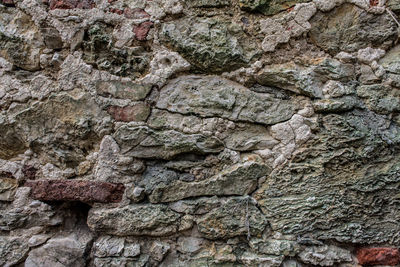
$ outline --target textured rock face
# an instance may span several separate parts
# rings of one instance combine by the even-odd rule
[[[353,52],[370,46],[386,48],[391,46],[393,42],[397,39],[397,33],[395,23],[389,14],[385,13],[381,15],[377,15],[369,14],[358,7],[350,4],[345,4],[333,10],[328,14],[321,12],[315,15],[311,20],[312,29],[310,31],[310,35],[311,39],[315,44],[331,54],[334,55],[342,51],[349,52]]]
[[[77,266],[198,267],[202,266],[288,267],[336,266],[340,267],[395,266],[400,265],[400,201],[400,63],[399,26],[400,2],[396,0],[172,0],[133,1],[122,0],[0,0],[0,266],[57,267]]]
[[[245,66],[258,54],[255,43],[250,41],[238,24],[229,22],[229,19],[215,18],[208,19],[194,18],[190,18],[162,24],[161,36],[166,44],[171,46],[198,69],[203,72],[218,72]]]

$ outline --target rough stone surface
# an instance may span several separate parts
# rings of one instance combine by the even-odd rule
[[[95,0],[0,0],[0,266],[181,267],[325,267],[399,266],[400,226],[400,89],[399,0]]]
[[[191,19],[184,19],[168,23],[162,24],[161,35],[162,39],[166,44],[170,45],[186,59],[202,72],[220,72],[245,66],[258,54],[255,45],[248,39],[238,23],[230,22],[229,19],[217,18],[193,18]]]
[[[49,240],[46,244],[41,247],[31,250],[25,262],[25,266],[29,267],[50,266],[60,267],[63,266],[81,266],[85,264],[85,260],[84,255],[89,247],[91,243],[91,236],[87,234],[82,234],[79,236],[72,234],[68,236],[55,237]]]
[[[297,104],[288,99],[278,99],[268,94],[255,93],[240,85],[218,77],[205,77],[190,76],[188,77],[182,77],[172,81],[161,91],[159,100],[157,104],[157,108],[163,109],[184,114],[196,113],[200,116],[209,117],[216,116],[233,120],[253,122],[265,124],[273,124],[287,120],[295,113]]]
[[[387,248],[383,247],[379,248],[374,247],[376,248],[362,248],[357,251],[357,258],[360,264],[365,265],[371,266],[378,265],[385,265],[394,266],[400,263],[400,253],[398,249],[394,248]]]
[[[315,44],[331,54],[334,55],[342,51],[350,52],[354,52],[358,50],[369,46],[386,48],[390,47],[397,37],[397,33],[395,23],[387,13],[380,15],[376,15],[370,14],[358,7],[350,4],[346,4],[334,9],[328,14],[321,12],[311,19],[311,23],[312,27],[310,31],[310,38]]]
[[[217,175],[200,181],[189,182],[172,179],[163,183],[158,183],[154,188],[149,198],[151,202],[170,202],[192,197],[207,196],[211,196],[215,195],[219,196],[230,195],[246,195],[254,191],[259,178],[263,177],[269,174],[270,169],[265,165],[254,162],[245,162],[247,163],[237,165],[225,170]]]
[[[122,184],[115,184],[103,182],[99,182],[71,180],[40,180],[36,181],[28,181],[24,185],[32,188],[31,194],[32,198],[44,201],[71,201],[94,202],[120,202],[125,189]]]
[[[88,224],[91,229],[95,231],[99,231],[110,234],[119,235],[140,235],[161,236],[175,233],[178,231],[181,224],[181,216],[163,205],[151,205],[142,204],[140,205],[127,206],[122,208],[115,208],[109,209],[99,208],[90,210],[88,218]]]
[[[239,198],[235,197],[228,200],[219,207],[213,210],[198,220],[197,221],[198,229],[201,234],[210,239],[227,238],[243,235],[246,236],[259,236],[265,228],[265,220],[263,215],[256,207],[251,199],[247,198]]]

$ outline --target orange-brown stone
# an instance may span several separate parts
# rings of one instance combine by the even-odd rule
[[[360,264],[364,266],[385,265],[390,266],[394,266],[400,263],[400,253],[398,249],[396,248],[380,247],[377,247],[373,248],[362,248],[357,251],[357,258]]]

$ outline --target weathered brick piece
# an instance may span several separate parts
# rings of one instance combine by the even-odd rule
[[[6,6],[13,7],[15,6],[15,4],[13,0],[0,0],[0,3]]]
[[[149,29],[153,26],[153,22],[149,21],[145,21],[147,22],[144,22],[134,28],[134,32],[137,40],[141,41],[145,41],[149,31],[151,30]]]
[[[394,266],[400,263],[400,253],[398,249],[396,248],[378,247],[374,247],[376,248],[362,248],[357,251],[357,258],[360,264],[364,266],[384,265],[389,266]]]
[[[74,201],[89,202],[116,203],[121,201],[125,189],[124,185],[104,182],[77,180],[38,180],[36,181],[27,181],[24,185],[32,188],[31,193],[32,198],[44,201]]]

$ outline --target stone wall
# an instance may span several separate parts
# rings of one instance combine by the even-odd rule
[[[396,265],[400,262],[400,52],[397,16],[400,12],[400,0],[23,0],[0,0],[0,266],[54,267],[71,266],[259,266],[276,267]]]

